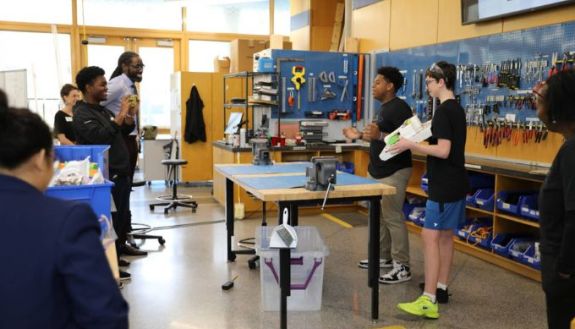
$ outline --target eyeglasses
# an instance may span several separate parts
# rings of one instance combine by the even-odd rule
[[[135,64],[130,64],[130,68],[131,67],[134,69],[141,69],[143,70],[145,66],[144,64],[139,64],[133,65]]]
[[[536,98],[543,99],[545,98],[541,93],[542,90],[545,85],[545,81],[540,81],[533,87],[532,92],[536,97]]]

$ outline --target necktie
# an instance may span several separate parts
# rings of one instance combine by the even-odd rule
[[[140,113],[137,114],[134,119],[135,121],[136,130],[139,134],[139,125],[140,127],[139,119],[139,115]],[[138,96],[138,91],[135,84],[132,84],[131,87],[134,95]]]

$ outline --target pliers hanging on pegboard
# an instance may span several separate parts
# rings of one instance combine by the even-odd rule
[[[515,130],[513,130],[513,145],[516,146],[518,145],[521,138],[521,132],[520,125],[518,122]]]
[[[490,121],[488,121],[486,126],[485,127],[483,139],[483,144],[485,148],[488,148],[491,141],[492,126],[492,122]]]

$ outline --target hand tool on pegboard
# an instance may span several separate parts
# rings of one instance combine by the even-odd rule
[[[343,85],[343,89],[340,98],[340,102],[342,102],[343,103],[346,98],[347,100],[347,91],[349,83],[349,81],[347,78],[347,76],[340,76],[337,78],[341,81],[344,81]]]
[[[292,76],[291,80],[294,85],[296,90],[297,90],[297,94],[298,110],[302,109],[301,108],[301,94],[300,90],[302,86],[306,81],[305,76],[305,67],[301,65],[296,65],[292,67]]]
[[[406,90],[407,82],[407,77],[408,71],[406,70],[400,70],[401,75],[402,73],[403,78],[402,95],[407,95],[405,94]]]
[[[356,121],[357,121],[361,120],[362,116],[363,90],[364,67],[364,56],[359,54],[358,59],[358,73],[357,71],[358,83],[357,95],[356,104]]]
[[[412,92],[411,96],[413,100],[415,100],[416,94],[416,78],[417,70],[415,69],[413,70],[412,79]]]
[[[287,113],[287,96],[288,98],[287,91],[287,77],[282,77],[281,80],[281,113]]]
[[[423,84],[425,75],[424,74],[423,69],[420,69],[419,74],[419,78],[418,76],[419,81],[419,85],[417,98],[420,100],[424,99],[423,98]]]
[[[521,134],[520,125],[521,124],[517,123],[515,128],[513,131],[513,145],[516,146],[518,145],[521,138]]]
[[[549,72],[549,77],[558,73],[557,64],[558,59],[558,55],[557,52],[553,52],[552,57],[552,58],[551,62],[552,66]]]
[[[291,110],[292,108],[292,111],[295,103],[294,90],[294,88],[293,87],[289,87],[288,89],[287,87],[288,94],[287,99],[287,103]]]

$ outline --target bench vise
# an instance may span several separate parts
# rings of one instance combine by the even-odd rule
[[[333,189],[333,185],[336,184],[336,167],[337,159],[333,157],[314,157],[311,159],[312,167],[306,167],[306,173],[307,181],[305,187],[307,190],[316,191],[323,191]]]
[[[250,142],[252,145],[252,154],[253,158],[252,163],[254,165],[271,165],[273,164],[271,159],[270,154],[268,147],[268,143],[267,139],[251,139]]]

